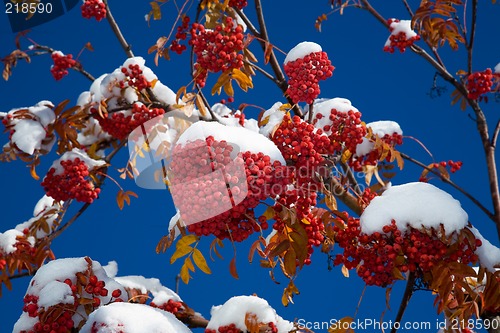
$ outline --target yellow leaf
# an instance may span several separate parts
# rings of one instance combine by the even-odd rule
[[[235,79],[241,89],[246,92],[249,88],[253,88],[253,84],[251,78],[241,71],[242,70],[237,69],[233,69],[232,74],[232,78]]]
[[[288,275],[293,276],[296,274],[296,266],[297,268],[296,260],[296,256],[295,252],[293,248],[289,248],[289,250],[285,253],[284,260],[284,266],[285,270]]]
[[[232,97],[234,96],[234,90],[232,86],[231,80],[230,80],[226,82],[223,87],[224,91],[225,92],[227,96]]]
[[[190,257],[186,257],[184,263],[185,267],[186,265],[187,267],[190,271],[195,272],[195,269],[192,261]]]
[[[200,250],[196,249],[194,249],[193,254],[193,258],[194,262],[198,268],[207,274],[211,274],[211,271],[207,264],[207,263],[203,255]]]
[[[188,284],[190,278],[189,269],[187,265],[185,264],[181,267],[180,274],[182,281],[186,284]]]
[[[170,259],[170,264],[172,264],[178,259],[186,255],[187,255],[193,251],[193,249],[190,245],[178,247],[179,243],[177,243],[176,246],[176,251],[175,251]]]
[[[190,245],[197,241],[199,238],[195,235],[192,234],[184,236],[178,241],[176,246],[178,247]]]
[[[161,18],[161,10],[159,4],[153,1],[154,2],[150,2],[151,8],[152,6],[153,18],[155,20],[160,20]]]
[[[213,87],[210,94],[215,95],[215,93],[216,93],[220,95],[221,91],[221,88],[231,79],[230,76],[231,72],[232,71],[228,70],[226,71],[220,75],[217,81]]]
[[[178,104],[181,98],[181,96],[186,94],[186,86],[182,86],[181,89],[180,87],[176,94],[176,103]]]
[[[202,99],[200,95],[198,93],[196,96],[195,103],[199,110],[202,116],[206,116],[207,112],[205,105],[205,104]],[[191,113],[192,115],[192,112]]]
[[[325,197],[325,202],[327,206],[330,210],[335,211],[338,209],[337,201],[335,197],[330,193]]]

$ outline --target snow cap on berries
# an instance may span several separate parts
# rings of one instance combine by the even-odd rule
[[[500,63],[498,63],[494,68],[494,73],[499,74],[500,74]]]
[[[430,184],[421,182],[416,182],[392,187],[387,190],[380,196],[374,198],[364,211],[360,218],[360,223],[362,232],[368,234],[372,234],[376,232],[381,232],[384,226],[390,224],[394,219],[398,228],[401,232],[406,232],[408,225],[418,230],[422,227],[439,229],[442,224],[447,235],[464,228],[468,222],[468,216],[461,206],[460,202],[444,191]]]
[[[54,161],[51,167],[55,169],[54,175],[59,175],[63,173],[64,169],[60,162],[69,160],[73,161],[78,158],[79,160],[84,162],[87,166],[89,170],[92,170],[103,166],[107,163],[102,160],[96,160],[89,157],[86,152],[75,147],[74,149],[63,154],[58,160]]]
[[[139,333],[146,332],[169,333],[191,333],[191,331],[172,314],[165,311],[156,309],[147,305],[141,304],[128,303],[119,302],[103,306],[91,313],[86,323],[81,329],[80,333],[101,333],[116,332]]]
[[[290,332],[294,328],[293,323],[283,319],[279,316],[273,308],[269,305],[267,301],[256,296],[236,296],[231,298],[222,305],[212,307],[211,314],[211,318],[207,326],[207,330],[213,330],[217,331],[220,327],[227,326],[233,324],[240,330],[244,332],[248,330],[245,324],[245,319],[248,314],[254,314],[259,323],[267,324],[272,323],[277,328],[277,332],[280,333]]]
[[[284,61],[284,64],[303,58],[308,55],[316,52],[320,52],[322,51],[322,47],[318,44],[313,42],[306,41],[298,44],[289,51]]]

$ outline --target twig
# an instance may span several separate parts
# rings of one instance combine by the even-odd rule
[[[361,196],[362,194],[361,189],[358,182],[353,173],[350,167],[344,162],[340,162],[341,166],[343,170],[346,174],[350,183],[351,183],[354,190],[357,194]]]
[[[275,84],[279,85],[280,83],[276,78],[266,71],[257,65],[246,60],[243,62],[251,66],[262,74],[267,78],[274,82]]]
[[[492,212],[491,212],[479,202],[476,198],[459,186],[453,182],[449,179],[445,177],[439,172],[435,171],[434,169],[430,168],[421,162],[415,159],[404,153],[400,153],[402,158],[411,162],[421,167],[440,178],[443,182],[449,184],[468,198],[484,212],[490,219],[494,220],[494,216]]]
[[[467,55],[468,61],[468,74],[472,73],[472,58],[473,48],[475,37],[476,26],[477,16],[477,9],[478,1],[476,0],[472,0],[472,15],[471,22],[470,35],[469,42],[466,46],[467,50],[468,57]]]
[[[77,66],[70,68],[80,73],[86,77],[88,79],[93,82],[95,79],[93,75],[92,75],[83,68],[80,62],[77,62]],[[51,53],[56,52],[56,50],[50,47],[36,44],[34,44],[33,49],[35,50],[39,50],[44,51],[51,54]],[[35,54],[37,55],[42,54],[42,52],[38,53]]]
[[[108,0],[103,0],[104,3],[106,8],[107,13],[106,17],[113,31],[119,42],[126,54],[128,58],[130,58],[134,57],[131,47],[127,42],[122,33],[120,29],[111,12],[108,4]]]
[[[401,321],[408,304],[413,294],[413,288],[415,280],[415,274],[414,272],[410,272],[408,276],[407,282],[405,290],[402,301],[401,301],[399,309],[394,322],[399,324]],[[397,333],[397,328],[401,325],[394,325],[391,331],[391,333]]]
[[[491,145],[494,150],[496,147],[497,140],[500,132],[500,121],[499,119],[495,128],[491,142]]]
[[[28,276],[31,276],[35,274],[37,270],[34,270],[30,272],[28,271],[21,273],[13,275],[9,277],[8,276],[9,280],[11,280]]]
[[[412,10],[407,1],[408,0],[402,0],[411,18],[412,17],[414,16],[414,14]]]
[[[254,36],[260,36],[261,34],[249,19],[241,10],[237,8],[233,8],[243,21],[247,27],[251,32]]]
[[[265,53],[267,47],[266,43],[269,43],[269,37],[268,35],[262,7],[261,0],[255,0],[255,7],[260,29],[260,34],[256,37],[260,37],[259,41],[262,48]],[[285,95],[288,88],[287,82],[280,65],[273,50],[271,50],[269,60],[271,66],[279,83],[278,87],[281,89]],[[296,106],[288,95],[287,99],[291,105],[294,105],[293,109],[295,114],[303,118],[303,114],[297,104]]]

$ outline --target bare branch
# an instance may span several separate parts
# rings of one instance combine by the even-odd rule
[[[280,83],[274,76],[263,69],[257,65],[246,60],[243,62],[251,66],[266,77],[267,78],[274,82],[275,84],[279,85]]]
[[[407,1],[408,0],[402,0],[404,5],[405,5],[405,7],[407,10],[411,18],[412,17],[414,16],[414,14],[412,10]]]
[[[468,74],[472,73],[472,64],[473,48],[474,44],[476,27],[477,15],[477,9],[478,1],[476,0],[472,0],[472,16],[471,21],[470,36],[468,44],[466,46],[467,50],[468,66]]]
[[[494,150],[496,147],[497,140],[500,132],[500,121],[499,119],[495,128],[491,142],[491,145]]]
[[[413,290],[415,279],[415,274],[414,272],[410,272],[407,280],[405,290],[402,301],[401,301],[399,309],[395,319],[395,323],[401,323],[404,313],[411,298],[413,294]],[[394,325],[391,331],[391,333],[396,333],[398,329],[399,325]]]
[[[445,177],[439,172],[417,160],[404,153],[400,152],[401,156],[405,159],[419,166],[440,178],[441,181],[450,185],[460,192],[468,198],[486,214],[490,219],[494,220],[494,214],[481,204],[482,203],[469,193],[449,179]]]
[[[107,13],[106,17],[113,31],[119,42],[126,54],[128,58],[130,58],[134,57],[130,44],[128,44],[119,27],[111,12],[108,4],[108,0],[103,0],[104,3],[106,8]]]

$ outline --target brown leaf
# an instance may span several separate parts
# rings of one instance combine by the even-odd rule
[[[230,273],[235,279],[239,279],[239,278],[236,267],[236,257],[233,257],[230,263]]]
[[[152,6],[153,19],[156,20],[161,20],[161,10],[159,4],[157,2],[153,1],[154,2],[150,2],[151,8]]]

